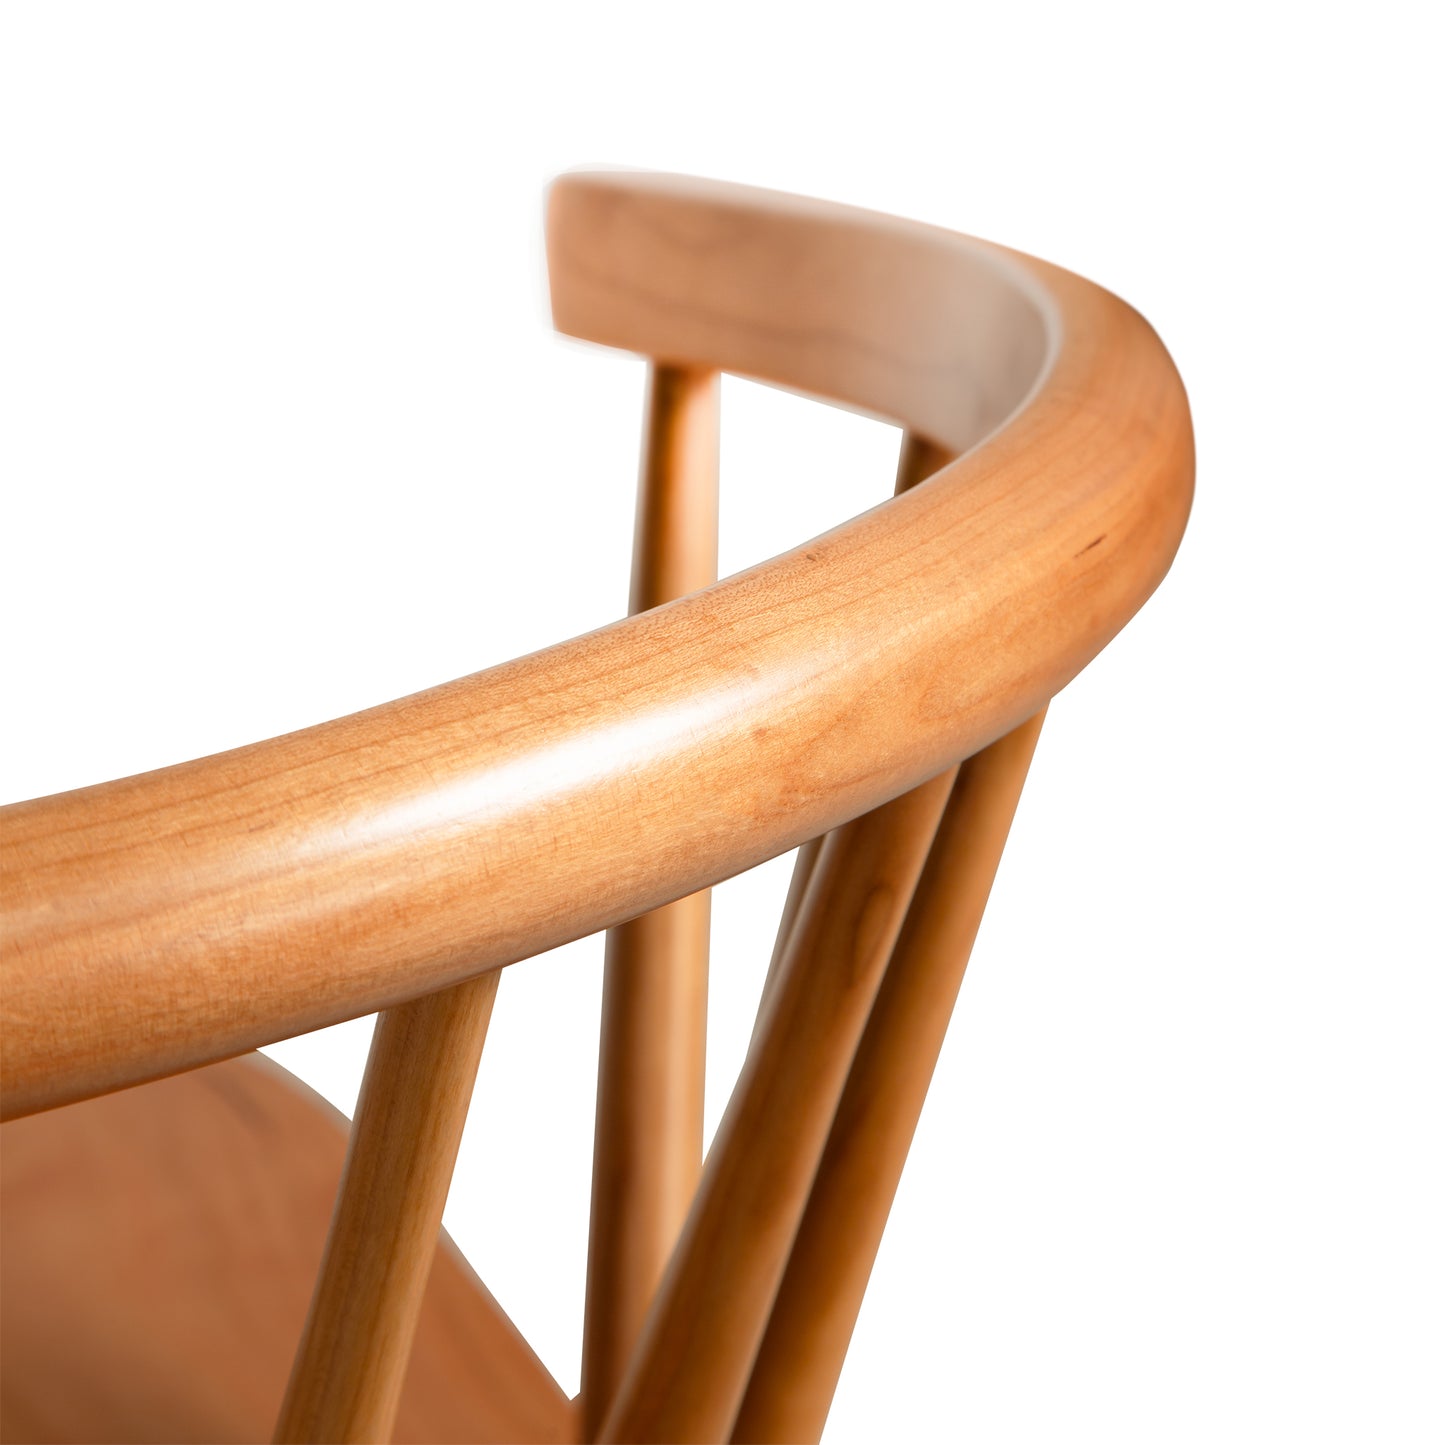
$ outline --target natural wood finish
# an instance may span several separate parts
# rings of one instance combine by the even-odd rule
[[[820,1439],[873,1264],[1044,718],[1042,712],[962,765],[867,1023],[838,1107],[733,1433],[734,1442],[815,1442]]]
[[[953,453],[917,433],[905,432],[901,442],[895,482],[895,495],[900,495],[939,472],[955,458]]]
[[[3,1126],[0,1138],[0,1439],[10,1442],[175,1442],[256,1442],[270,1434],[321,1256],[346,1148],[347,1120],[284,1070],[259,1055],[249,1055],[174,1078]],[[426,1290],[394,1435],[398,1443],[562,1441],[574,1438],[569,1401],[444,1234]]]
[[[580,1401],[584,1435],[589,1439],[602,1422],[696,1188],[702,1155],[710,894],[704,890],[610,930],[606,947]],[[651,370],[634,548],[631,611],[642,612],[713,583],[717,575],[719,378],[715,373],[655,364]]]
[[[758,1031],[793,927],[823,840],[817,837],[799,848],[776,934],[774,947],[760,996],[759,1006],[754,1026],[754,1038]],[[911,432],[906,432],[902,440],[895,484],[895,495],[900,494],[942,469],[953,458],[946,450]]]
[[[824,842],[787,946],[760,1034],[750,1051],[707,1159],[698,1194],[600,1438],[605,1441],[695,1441],[725,1439],[737,1410],[848,1067],[952,783],[951,770],[830,834]]]
[[[655,363],[650,368],[636,514],[629,609],[635,616],[716,582],[718,559],[718,499],[720,379],[717,371]]]
[[[1142,318],[1107,293],[1044,263],[929,227],[800,199],[673,177],[579,173],[554,185],[547,220],[553,308],[559,330],[650,357],[651,392],[629,619],[520,661],[294,735],[150,774],[1,809],[0,1114],[7,1119],[221,1059],[262,1042],[382,1008],[334,1210],[275,1433],[279,1441],[473,1438],[740,1441],[818,1438],[1047,702],[1136,611],[1168,567],[1190,506],[1193,460],[1188,404],[1166,353]],[[274,1407],[341,1150],[335,1121],[246,1058],[6,1127],[1,1428],[7,1438],[259,1438],[258,1413]],[[568,1403],[439,1230],[500,967],[604,926],[608,929],[582,1403]],[[717,372],[780,384],[902,424],[899,496],[783,556],[716,584]],[[802,843],[749,1054],[699,1182],[709,885]]]
[[[1109,640],[1156,586],[1178,545],[1192,493],[1192,443],[1186,398],[1163,346],[1138,314],[1100,289],[1043,263],[929,227],[763,192],[654,176],[575,174],[555,183],[547,230],[554,310],[562,330],[669,360],[752,375],[883,415],[963,455],[930,481],[793,551],[683,600],[465,680],[267,743],[4,810],[3,1113],[13,1116],[151,1078],[434,991],[682,897],[820,834],[933,776],[1035,713]]]
[[[909,221],[755,189],[645,173],[580,173],[563,177],[553,188],[549,207],[548,264],[554,322],[561,331],[610,346],[772,382],[877,415],[960,455],[1010,419],[1035,390],[1067,335],[1074,300],[1064,288],[1079,279],[994,245]]]
[[[278,1443],[389,1441],[422,1300],[436,1250],[441,1220],[499,978],[491,972],[448,991],[389,1010],[378,1021],[358,1103],[332,1226],[274,1436]]]

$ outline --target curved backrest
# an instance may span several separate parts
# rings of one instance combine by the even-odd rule
[[[425,994],[644,912],[809,840],[919,783],[1033,715],[1129,618],[1165,573],[1182,531],[1192,489],[1192,442],[1185,394],[1150,326],[1118,299],[1054,267],[923,225],[741,188],[652,176],[582,174],[563,177],[551,190],[547,245],[559,328],[670,361],[737,371],[881,415],[959,457],[916,488],[783,556],[666,606],[522,659],[350,717],[215,757],[4,809],[3,1106],[8,1117],[160,1075]]]
[[[547,244],[558,328],[652,359],[630,619],[541,653],[360,714],[212,758],[4,809],[3,1108],[9,1118],[178,1071],[363,1012],[381,1008],[330,1231],[277,1426],[277,1440],[385,1440],[396,1410],[501,965],[608,927],[579,1430],[585,1440],[817,1439],[1048,700],[1128,620],[1168,567],[1190,504],[1192,448],[1188,410],[1174,367],[1146,322],[1112,296],[1052,266],[925,226],[769,193],[669,177],[577,173],[552,187]],[[734,371],[879,415],[906,429],[895,499],[763,565],[716,583],[717,372]],[[748,1057],[703,1168],[702,1092],[709,884],[802,843]],[[555,1385],[517,1381],[519,1414],[560,1428]]]
[[[565,333],[669,362],[709,367],[774,383],[881,417],[960,455],[1008,419],[1042,381],[1060,340],[1060,309],[1029,261],[995,247],[934,228],[794,197],[673,177],[603,172],[571,174],[554,189],[549,210],[548,255],[554,322]]]

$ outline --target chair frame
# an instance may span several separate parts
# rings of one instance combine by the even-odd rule
[[[501,967],[608,928],[579,1437],[589,1440],[797,1440],[820,1436],[885,1220],[1049,699],[1103,647],[1157,586],[1179,544],[1193,492],[1193,439],[1183,385],[1153,329],[1118,298],[1047,263],[915,222],[724,184],[634,173],[577,172],[553,183],[546,233],[554,318],[560,331],[651,358],[630,618],[597,632],[418,695],[248,748],[0,810],[7,938],[3,964],[3,1117],[18,1117],[195,1068],[298,1033],[381,1009],[321,1270],[276,1430],[278,1441],[389,1439]],[[905,431],[895,498],[778,558],[717,582],[717,375],[727,370],[897,422]],[[709,886],[791,848],[801,848],[748,1058],[705,1164],[701,1149]]]

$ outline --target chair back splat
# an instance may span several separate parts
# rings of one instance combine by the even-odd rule
[[[1188,403],[1168,355],[1146,322],[1111,294],[1043,262],[929,226],[788,196],[678,177],[583,171],[552,185],[546,231],[554,320],[561,331],[651,360],[629,618],[539,653],[352,716],[207,759],[0,810],[4,873],[3,1132],[0,1435],[35,1440],[256,1438],[273,1428],[278,1441],[446,1439],[779,1441],[818,1439],[1048,702],[1136,612],[1169,567],[1190,507],[1194,460]],[[580,1399],[569,1403],[485,1289],[437,1235],[502,967],[603,928],[607,941]],[[719,373],[756,378],[893,422],[905,432],[894,498],[775,559],[717,582]],[[705,1164],[701,1124],[711,885],[795,846],[800,848],[747,1058]],[[381,1009],[344,1163],[334,1119],[247,1050]],[[90,1268],[83,1289],[68,1281],[64,1229],[91,1240],[150,1239],[154,1280],[195,1304],[161,1312],[124,1268]],[[243,1099],[247,1136],[201,1172],[177,1170],[168,1146],[208,1151],[207,1110]],[[159,1174],[197,1197],[179,1217],[146,1182]],[[197,1270],[193,1261],[250,1252],[250,1267]],[[262,1215],[293,1221],[276,1235],[237,1229]]]

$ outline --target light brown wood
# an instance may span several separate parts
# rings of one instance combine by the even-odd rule
[[[696,1441],[725,1439],[735,1415],[852,1055],[952,783],[951,770],[830,834],[821,848],[757,1036],[707,1158],[698,1194],[600,1438],[604,1441]]]
[[[655,363],[649,369],[643,445],[638,489],[629,609],[634,616],[703,588],[717,580],[720,378],[717,371]]]
[[[799,848],[789,889],[781,914],[773,950],[761,992],[758,1012],[754,1027],[755,1036],[780,966],[822,843],[820,838],[811,840]],[[913,433],[905,433],[901,443],[894,495],[900,494],[942,469],[953,458],[947,451]]]
[[[2,1111],[10,1117],[157,1076],[421,995],[647,911],[795,846],[922,782],[1034,714],[1126,622],[1163,576],[1183,529],[1192,487],[1192,441],[1184,390],[1148,323],[1112,296],[1051,266],[926,226],[746,189],[641,175],[565,176],[552,189],[548,237],[555,317],[562,330],[684,364],[733,370],[874,412],[964,455],[928,482],[781,557],[687,598],[530,657],[374,710],[208,759],[5,809],[0,821],[4,898]]]
[[[0,1438],[8,1442],[175,1442],[257,1442],[270,1436],[321,1255],[346,1148],[347,1120],[285,1071],[257,1054],[3,1126],[0,1144]],[[565,1441],[574,1438],[567,1398],[445,1235],[427,1285],[393,1439],[403,1445],[449,1442]]]
[[[0,811],[5,936],[0,968],[0,1113],[8,1119],[181,1070],[378,1007],[380,1018],[328,1238],[277,1427],[277,1439],[382,1440],[425,1419],[429,1439],[463,1433],[643,1440],[818,1438],[1045,705],[1139,607],[1168,567],[1189,509],[1193,461],[1188,406],[1167,354],[1137,313],[1075,276],[983,242],[842,207],[673,177],[579,173],[553,186],[547,228],[554,314],[559,329],[654,359],[630,619],[529,658],[282,739]],[[275,1403],[281,1374],[253,1325],[291,1332],[303,1293],[291,1217],[257,1222],[268,1200],[316,1199],[316,1160],[297,1160],[315,1117],[248,1060],[6,1127],[3,1429],[42,1438],[255,1438],[258,1402]],[[440,1237],[440,1220],[501,966],[605,926],[608,946],[584,1366],[585,1410],[573,1409]],[[896,499],[764,565],[716,584],[716,371],[755,377],[890,419],[906,429]],[[679,1236],[699,1162],[708,885],[811,838],[799,859],[748,1058]],[[195,1328],[165,1312],[185,1281],[208,1296]],[[484,1354],[485,1408],[457,1373],[458,1354]],[[428,1301],[440,1288],[453,1303],[446,1330],[428,1335]],[[163,1153],[193,1140],[204,1181]],[[408,1414],[413,1340],[411,1371],[439,1397]],[[207,1123],[217,1091],[236,1117]],[[173,1222],[199,1196],[196,1226]]]
[[[962,764],[851,1067],[734,1429],[734,1442],[816,1442],[821,1436],[862,1299],[1044,718],[1041,713]]]
[[[548,259],[554,322],[560,330],[601,344],[768,381],[877,415],[957,455],[969,450],[1010,419],[1034,392],[1066,339],[1073,300],[1063,288],[1065,273],[993,245],[909,221],[766,191],[649,173],[596,172],[567,175],[554,185],[549,208]]]
[[[356,1113],[336,1207],[314,1293],[275,1430],[277,1442],[384,1442],[390,1439],[422,1301],[436,1249],[446,1199],[499,978],[493,972],[442,993],[392,1009],[378,1020]]]
[[[905,432],[901,442],[894,490],[896,495],[900,495],[941,471],[954,459],[954,453],[913,432]]]
[[[696,1188],[702,1154],[710,895],[704,890],[610,930],[606,947],[580,1401],[584,1435],[589,1439],[602,1422]],[[634,547],[631,610],[637,614],[715,582],[717,578],[719,377],[714,373],[656,364],[651,369]]]

